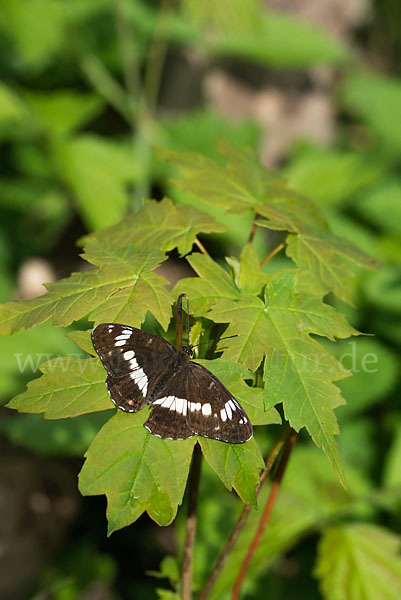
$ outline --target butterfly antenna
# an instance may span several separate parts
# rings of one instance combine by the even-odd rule
[[[239,334],[233,334],[235,335],[227,336],[223,337],[218,340],[219,341],[226,339],[228,339],[238,337],[241,335]],[[209,341],[202,342],[197,344],[191,347],[196,347],[200,345],[208,344],[213,342],[217,340],[207,340]]]
[[[187,305],[187,323],[188,341],[188,347],[190,344],[190,325],[189,308],[189,300],[187,295],[186,299]]]

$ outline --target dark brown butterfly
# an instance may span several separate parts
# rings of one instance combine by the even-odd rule
[[[249,440],[253,433],[251,422],[240,404],[216,377],[204,367],[190,360],[192,356],[192,346],[185,346],[178,352],[169,342],[158,336],[129,326],[112,323],[103,323],[94,328],[92,332],[93,345],[107,371],[106,385],[111,399],[118,408],[127,412],[136,412],[149,403],[152,407],[151,413],[144,425],[151,433],[164,439],[180,440],[198,435],[231,443],[242,443]]]

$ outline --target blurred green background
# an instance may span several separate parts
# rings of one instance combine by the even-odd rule
[[[320,204],[334,231],[381,261],[377,272],[360,272],[355,279],[355,308],[337,304],[357,329],[375,335],[335,345],[331,348],[355,374],[340,384],[349,406],[337,409],[342,434],[339,440],[350,491],[332,500],[323,457],[305,442],[296,451],[284,492],[296,508],[285,514],[287,532],[280,530],[280,508],[268,539],[257,556],[245,597],[278,599],[321,598],[317,582],[312,574],[320,524],[324,521],[362,518],[401,533],[401,416],[400,401],[401,291],[401,4],[395,0],[222,0],[216,3],[209,0],[0,0],[0,301],[34,297],[44,291],[41,285],[84,267],[75,241],[83,234],[118,222],[129,212],[139,210],[145,197],[171,196],[178,203],[186,200],[169,186],[170,166],[154,160],[153,145],[199,151],[215,158],[217,138],[258,148],[262,164],[285,175],[293,187]],[[165,555],[176,555],[185,518],[179,515],[176,527],[159,528],[146,517],[107,540],[103,498],[79,498],[76,481],[83,453],[108,415],[87,415],[68,421],[45,422],[40,415],[17,415],[0,408],[0,595],[1,599],[111,600],[156,597],[156,588],[169,588],[168,580],[151,577]],[[0,397],[3,405],[37,374],[38,364],[49,357],[80,352],[64,332],[46,325],[0,339]],[[205,467],[202,480],[199,541],[195,578],[199,586],[241,507]],[[248,236],[251,222],[200,206],[231,227],[226,235],[206,240],[216,257],[238,253]],[[263,257],[276,241],[264,231],[258,232],[254,242]],[[188,273],[173,255],[164,274],[173,281]],[[165,558],[161,574],[175,580],[175,562]],[[225,598],[223,581],[216,597]],[[363,361],[368,355],[374,358],[365,369]],[[270,439],[261,438],[266,449]]]

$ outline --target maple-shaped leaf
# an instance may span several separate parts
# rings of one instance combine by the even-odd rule
[[[218,151],[225,164],[219,164],[209,157],[193,152],[181,152],[163,148],[158,149],[156,153],[159,160],[168,160],[178,167],[185,178],[173,180],[173,184],[180,190],[193,196],[207,204],[224,208],[233,213],[244,213],[251,210],[271,220],[271,228],[293,231],[298,231],[310,227],[325,227],[326,222],[322,214],[313,202],[291,190],[283,179],[265,169],[260,165],[255,152],[249,149],[235,147],[222,140],[218,144]]]
[[[65,326],[89,314],[98,322],[115,320],[128,321],[131,325],[140,326],[144,319],[148,309],[152,311],[155,317],[166,330],[169,321],[172,298],[165,288],[167,280],[151,271],[167,258],[161,251],[144,252],[130,247],[114,248],[91,244],[90,260],[99,267],[78,273],[74,273],[69,277],[47,285],[48,293],[36,299],[27,301],[10,302],[0,306],[0,333],[13,332],[23,327],[27,328],[52,318],[55,326]]]
[[[248,244],[242,249],[240,261],[232,258],[227,258],[227,263],[232,267],[233,277],[209,256],[198,253],[193,254],[187,257],[187,261],[199,277],[181,279],[174,288],[173,292],[174,296],[185,292],[191,300],[190,310],[196,316],[207,316],[208,310],[218,301],[224,298],[234,300],[239,299],[242,293],[258,294],[269,279],[268,275],[261,272],[257,255],[252,246]]]
[[[319,546],[315,574],[320,581],[320,587],[325,600],[398,600],[401,596],[401,537],[382,527],[366,523],[356,523],[337,527],[329,528],[324,534]]]
[[[109,533],[133,523],[145,510],[158,525],[167,525],[174,519],[178,506],[182,501],[189,469],[195,438],[180,441],[164,440],[151,434],[142,426],[150,411],[146,408],[135,414],[129,414],[118,411],[100,430],[86,454],[86,460],[79,476],[79,489],[83,495],[106,494],[108,501],[107,514],[109,525]]]
[[[13,398],[6,406],[27,413],[44,413],[45,418],[54,419],[77,416],[82,414],[114,408],[108,395],[105,384],[105,372],[99,360],[94,358],[88,359],[82,359],[70,356],[66,357],[58,357],[41,364],[40,371],[44,374],[39,378],[28,383],[27,390]]]
[[[230,265],[234,272],[234,280],[239,290],[244,293],[258,295],[262,290],[269,279],[269,275],[261,271],[258,255],[251,244],[247,244],[242,248],[240,259],[238,262],[235,258],[226,258],[227,263]]]
[[[92,356],[97,356],[96,352],[93,346],[91,335],[92,330],[90,329],[84,331],[78,330],[70,331],[65,335],[70,339],[80,348]]]
[[[179,168],[185,178],[172,181],[177,188],[212,206],[219,206],[231,212],[241,213],[252,210],[261,217],[255,222],[270,229],[287,231],[291,233],[288,239],[287,253],[299,266],[311,269],[322,282],[326,289],[332,291],[341,298],[349,302],[351,298],[349,284],[353,272],[337,257],[340,256],[365,267],[373,267],[372,259],[349,243],[338,238],[331,234],[326,220],[319,208],[314,202],[290,189],[284,180],[264,169],[258,162],[254,153],[246,149],[238,149],[222,141],[219,145],[219,152],[225,164],[218,164],[210,158],[195,153],[181,152],[164,149],[158,149],[158,157],[163,160],[168,160]]]
[[[331,382],[347,375],[333,356],[309,335],[316,334],[330,338],[344,338],[357,333],[334,308],[322,302],[322,294],[312,274],[305,270],[281,272],[270,277],[270,281],[265,288],[264,301],[257,296],[242,294],[238,300],[223,299],[218,301],[207,314],[208,318],[220,323],[229,323],[226,335],[241,335],[225,341],[224,357],[239,363],[253,371],[258,367],[262,359],[266,356],[264,371],[266,409],[282,401],[286,418],[296,431],[305,426],[316,444],[324,450],[342,481],[343,477],[338,451],[333,436],[339,432],[333,409],[344,402],[338,388]]]
[[[90,313],[95,322],[114,321],[126,322],[134,326],[140,326],[149,309],[165,330],[169,322],[172,297],[165,288],[167,282],[161,275],[151,272],[167,258],[164,253],[176,247],[183,254],[190,250],[199,232],[221,232],[226,228],[193,207],[175,207],[169,199],[160,202],[148,201],[142,210],[117,225],[93,234],[83,239],[85,250],[83,257],[98,268],[73,274],[59,282],[46,285],[48,293],[43,296],[27,301],[10,302],[0,306],[0,333],[12,333],[24,327],[28,328],[52,318],[54,325],[64,326]]]
[[[218,475],[228,490],[234,488],[244,502],[256,506],[256,497],[255,488],[259,480],[259,474],[264,465],[263,457],[257,444],[254,438],[243,444],[228,444],[209,439],[198,437],[201,446],[203,455],[208,463]]]
[[[126,217],[120,224],[104,229],[83,238],[85,252],[84,257],[89,253],[93,242],[96,246],[106,244],[115,248],[127,246],[132,246],[137,248],[153,250],[157,248],[165,253],[176,248],[182,256],[190,252],[198,234],[203,233],[220,233],[226,231],[226,227],[208,215],[191,206],[175,206],[170,199],[164,198],[161,202],[146,200],[143,209],[133,215]]]
[[[240,295],[239,291],[229,274],[210,257],[207,255],[195,253],[187,257],[187,261],[200,277],[181,279],[173,289],[173,294],[176,296],[182,293],[187,294],[190,300],[190,309],[192,314],[196,316],[205,316],[210,308],[221,298],[238,299]]]
[[[373,259],[345,240],[339,238],[328,232],[304,232],[287,236],[286,254],[300,267],[305,267],[311,270],[317,277],[325,289],[332,292],[347,303],[352,301],[351,279],[355,276],[349,265],[344,259],[366,268],[374,268],[375,264]]]

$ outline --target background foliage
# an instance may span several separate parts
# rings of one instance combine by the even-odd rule
[[[88,351],[88,340],[78,331],[87,329],[86,313],[105,321],[101,300],[107,293],[108,261],[114,249],[106,246],[99,230],[117,224],[123,217],[127,235],[138,223],[134,213],[140,209],[143,221],[170,233],[165,239],[153,237],[151,246],[133,256],[112,255],[121,262],[120,285],[140,273],[143,295],[155,288],[167,301],[151,311],[163,328],[168,324],[171,299],[162,287],[170,272],[152,273],[167,251],[171,252],[170,267],[177,267],[178,256],[188,253],[197,232],[221,266],[225,256],[238,256],[249,235],[254,208],[270,231],[259,230],[253,243],[260,260],[279,243],[282,229],[292,232],[287,253],[297,264],[315,270],[335,293],[329,300],[358,330],[375,335],[336,343],[328,341],[326,349],[342,360],[355,376],[337,382],[349,404],[335,409],[341,432],[338,442],[348,486],[345,491],[327,468],[327,460],[304,438],[294,453],[269,530],[256,555],[245,590],[249,598],[297,598],[399,598],[399,551],[401,476],[401,429],[399,364],[401,295],[401,128],[398,109],[401,104],[399,8],[392,1],[372,2],[340,24],[315,14],[278,11],[280,1],[268,7],[255,0],[213,3],[124,0],[32,0],[28,2],[0,1],[0,145],[2,158],[0,170],[0,301],[28,297],[27,284],[35,256],[47,271],[42,280],[58,279],[83,268],[74,242],[85,234],[85,258],[102,269],[102,282],[97,286],[93,272],[74,274],[75,296],[60,301],[67,291],[62,282],[52,285],[49,305],[35,299],[28,317],[13,304],[2,333],[38,322],[38,327],[0,337],[2,364],[0,395],[4,402],[24,390],[27,382],[46,369],[46,359],[58,360],[58,379],[67,372],[81,379],[84,354],[72,341]],[[175,527],[159,530],[144,516],[132,527],[105,538],[104,504],[100,498],[79,499],[75,484],[83,454],[107,418],[109,411],[84,414],[73,419],[44,420],[40,414],[16,415],[1,409],[2,460],[0,485],[8,489],[7,511],[2,511],[8,559],[0,579],[5,598],[45,593],[62,600],[99,592],[106,598],[154,597],[156,588],[166,588],[177,579],[176,554],[182,544],[184,515],[179,512]],[[260,149],[263,162],[278,173],[263,184],[271,190],[294,190],[316,201],[334,233],[381,261],[379,270],[360,270],[351,287],[346,284],[349,271],[341,256],[352,251],[344,244],[301,227],[314,218],[294,196],[290,215],[276,205],[274,213],[263,211],[258,196],[258,171],[250,175],[248,195],[236,197],[238,214],[226,216],[224,197],[205,186],[205,173],[224,178],[224,165],[218,157],[217,139]],[[241,503],[227,491],[205,463],[202,479],[195,581],[200,588],[239,511]],[[256,511],[216,584],[212,597],[223,598],[258,518]],[[104,372],[93,367],[89,375],[102,392],[91,390],[85,398],[86,407],[109,408],[103,385]],[[198,284],[185,283],[185,291],[193,294],[193,315],[206,311],[207,301]],[[131,309],[133,298],[125,298],[122,320],[138,325],[146,315]],[[254,293],[254,279],[241,278],[238,259],[230,258],[230,267],[238,272],[238,288]],[[200,152],[218,163],[188,159],[183,166],[174,150]],[[308,120],[300,108],[313,99],[312,119],[324,133],[301,127]],[[274,427],[257,441],[265,454],[276,434]],[[44,321],[54,313],[56,325],[66,326],[75,321],[69,337]],[[285,268],[290,262],[279,254],[269,265],[271,273]],[[231,290],[215,319],[220,323],[234,298]],[[191,209],[190,189],[197,192],[196,208],[207,214],[201,219]],[[191,177],[173,185],[177,172],[169,158]],[[202,274],[204,256],[191,258],[193,270]],[[231,344],[225,358],[236,361],[241,350]],[[17,525],[28,512],[32,526],[23,530]],[[244,384],[240,374],[233,372],[231,386]],[[144,575],[145,569],[158,571],[163,581]],[[156,206],[143,198],[171,197]],[[316,264],[311,247],[326,259]],[[241,254],[242,264],[252,264],[252,257]],[[350,574],[345,570],[352,559],[357,566]],[[42,386],[38,378],[25,394]],[[21,549],[29,566],[21,570]],[[152,147],[170,148],[159,152],[157,161]],[[318,121],[325,108],[332,117]],[[340,254],[336,271],[328,268]],[[266,397],[273,402],[276,384]],[[238,163],[230,175],[241,174]],[[358,309],[343,303],[351,299]],[[353,259],[364,261],[354,250]]]

